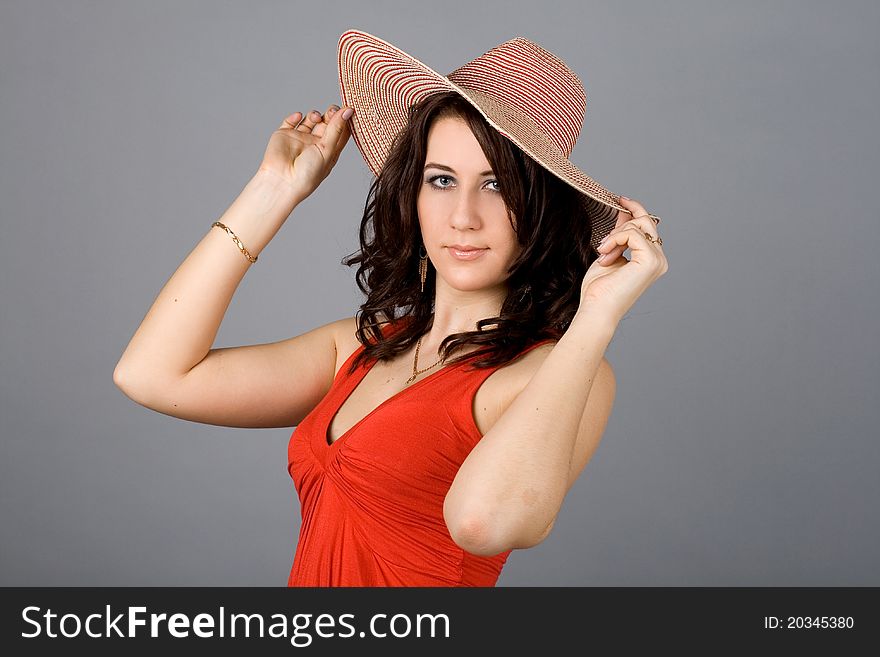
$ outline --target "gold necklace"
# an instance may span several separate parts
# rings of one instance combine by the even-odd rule
[[[418,356],[423,335],[418,338],[414,359],[413,366],[413,372],[412,376],[407,379],[406,384],[409,384],[414,381],[418,374],[425,372],[435,367],[443,362],[442,358],[432,365],[428,367],[421,370],[417,370],[417,366]]]

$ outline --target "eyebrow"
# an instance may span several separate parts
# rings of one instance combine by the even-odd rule
[[[456,173],[454,169],[446,165],[430,162],[425,165],[425,169],[431,168],[435,168],[447,171],[452,173]],[[478,174],[481,176],[490,175],[494,173],[491,169]]]

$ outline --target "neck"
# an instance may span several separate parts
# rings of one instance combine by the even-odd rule
[[[498,316],[507,294],[506,288],[496,290],[486,294],[467,296],[463,294],[457,295],[453,298],[435,297],[434,314],[431,329],[423,336],[422,344],[436,347],[449,335],[477,330],[477,322],[483,319]]]

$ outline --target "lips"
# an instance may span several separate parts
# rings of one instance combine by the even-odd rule
[[[460,249],[454,245],[450,245],[447,250],[452,257],[458,260],[473,260],[481,257],[488,249],[486,248],[465,247]]]
[[[451,244],[453,245],[448,245],[448,248],[454,249],[457,251],[463,252],[479,250],[485,250],[485,246],[484,248],[467,245]]]

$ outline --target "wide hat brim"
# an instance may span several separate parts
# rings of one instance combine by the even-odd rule
[[[453,81],[454,72],[447,76],[441,75],[414,57],[376,36],[359,30],[349,29],[341,35],[338,44],[338,64],[340,95],[343,104],[354,108],[355,112],[350,122],[351,134],[368,167],[378,177],[396,136],[406,125],[409,108],[429,95],[444,91],[455,91],[478,110],[487,123],[547,170],[579,191],[592,222],[592,244],[594,248],[615,226],[619,211],[630,213],[620,202],[620,198],[572,163],[558,145],[541,130],[530,117],[502,99]],[[501,45],[514,45],[521,42],[538,47],[521,37]]]

